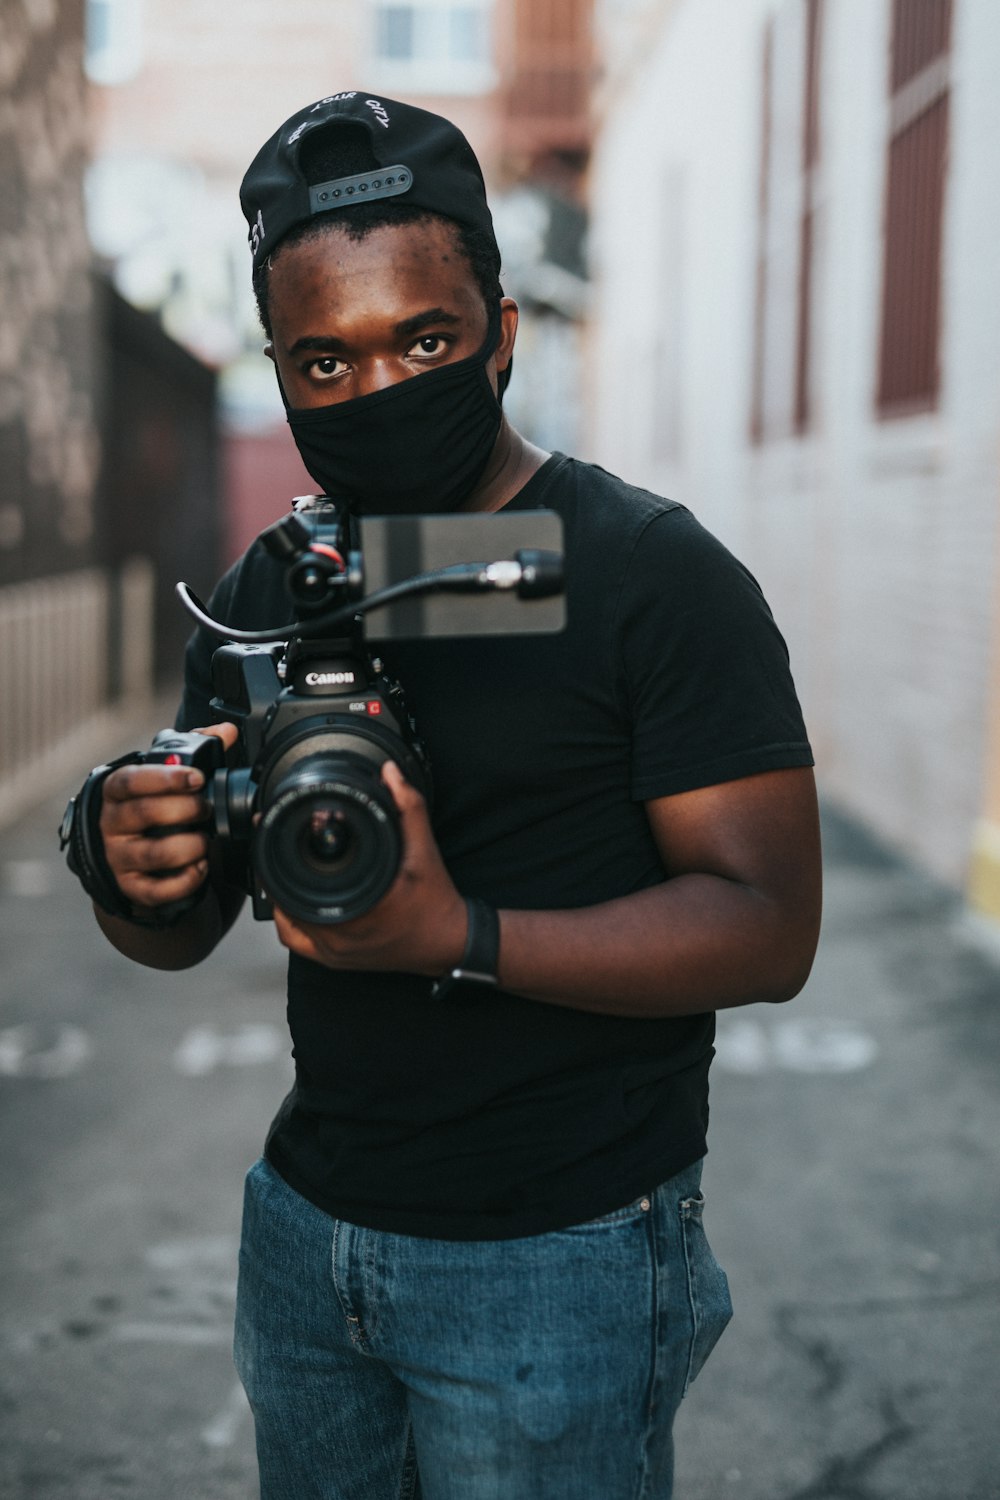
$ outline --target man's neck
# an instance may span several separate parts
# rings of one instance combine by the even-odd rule
[[[484,475],[467,502],[460,508],[464,511],[477,512],[497,512],[511,501],[551,455],[521,436],[504,417],[496,442]]]

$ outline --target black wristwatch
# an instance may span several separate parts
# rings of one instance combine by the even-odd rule
[[[494,988],[498,986],[498,970],[500,931],[499,917],[496,908],[478,897],[466,898],[468,922],[465,947],[459,963],[434,984],[432,993],[435,998],[445,998],[459,983],[471,983]]]

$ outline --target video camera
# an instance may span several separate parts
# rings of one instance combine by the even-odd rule
[[[293,624],[242,632],[212,618],[186,584],[177,585],[182,601],[199,623],[225,640],[212,657],[213,713],[240,726],[239,742],[228,761],[218,737],[165,730],[155,736],[152,747],[131,758],[146,764],[192,764],[204,773],[210,833],[225,843],[226,874],[247,886],[257,919],[267,919],[275,905],[300,920],[324,924],[344,923],[366,912],[386,893],[398,870],[402,850],[398,814],[379,771],[390,758],[429,800],[431,795],[430,765],[398,683],[387,672],[372,642],[425,637],[554,631],[563,627],[561,520],[551,511],[358,519],[331,499],[310,497],[258,538],[268,553],[284,567],[284,584],[297,616]],[[365,619],[378,610],[381,618],[368,635]]]

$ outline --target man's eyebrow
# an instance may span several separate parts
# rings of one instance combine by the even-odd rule
[[[449,326],[460,325],[463,321],[462,317],[441,307],[433,307],[417,313],[395,324],[392,332],[401,337],[411,337],[430,326]],[[328,352],[341,353],[346,347],[346,341],[334,335],[309,335],[298,338],[286,351],[289,357],[304,351]]]
[[[421,312],[399,322],[395,326],[394,331],[401,336],[411,336],[427,326],[436,324],[455,325],[459,324],[463,321],[461,317],[440,307],[434,307]]]
[[[343,341],[332,335],[313,335],[301,337],[288,347],[286,353],[290,356],[302,351],[340,351],[345,347]]]

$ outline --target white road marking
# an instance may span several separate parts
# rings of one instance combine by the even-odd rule
[[[207,1271],[228,1276],[236,1263],[239,1246],[238,1238],[231,1236],[217,1235],[161,1242],[148,1248],[145,1253],[146,1262],[157,1270],[188,1272],[196,1269],[203,1273]]]
[[[287,1041],[282,1030],[269,1024],[247,1024],[228,1034],[207,1025],[195,1027],[187,1032],[174,1054],[174,1066],[182,1074],[193,1077],[205,1075],[222,1066],[254,1066],[269,1062],[287,1050]]]
[[[191,1324],[135,1321],[116,1324],[110,1330],[110,1335],[114,1341],[127,1343],[146,1342],[194,1346],[225,1345],[231,1341],[232,1334],[229,1328]]]
[[[175,1322],[218,1325],[223,1322],[228,1329],[231,1322],[231,1308],[235,1304],[239,1241],[237,1236],[208,1236],[204,1238],[162,1242],[147,1249],[146,1259],[151,1268],[161,1276],[170,1290],[172,1314]]]
[[[227,1402],[213,1420],[202,1429],[201,1436],[202,1442],[210,1448],[219,1449],[233,1446],[238,1431],[250,1414],[249,1406],[242,1387],[238,1382],[233,1388]]]
[[[48,1079],[65,1078],[78,1071],[90,1057],[92,1049],[88,1036],[77,1027],[65,1024],[56,1027],[54,1039],[44,1036],[41,1027],[25,1024],[0,1031],[0,1076]]]
[[[118,1342],[134,1343],[145,1342],[192,1346],[229,1346],[232,1340],[232,1307],[235,1301],[236,1285],[235,1277],[239,1242],[236,1236],[219,1235],[159,1242],[147,1248],[144,1259],[163,1284],[157,1291],[169,1299],[165,1316],[120,1322],[109,1327],[109,1337]]]
[[[734,1073],[751,1074],[764,1073],[768,1069],[771,1055],[768,1035],[763,1028],[755,1022],[741,1019],[719,1025],[716,1038],[715,1066]]]
[[[871,1065],[879,1054],[878,1044],[872,1036],[856,1027],[840,1022],[806,1018],[779,1021],[769,1024],[745,1018],[720,1020],[717,1042],[717,1065],[724,1071],[747,1075],[760,1075],[776,1069],[807,1074],[841,1074],[859,1071]]]
[[[779,1022],[774,1029],[774,1046],[779,1063],[788,1070],[809,1073],[844,1073],[858,1071],[870,1066],[878,1055],[878,1043],[868,1033],[844,1024],[802,1018]]]
[[[53,888],[54,862],[50,860],[31,859],[7,861],[3,867],[3,887],[10,894],[21,897],[36,898],[48,896]]]

